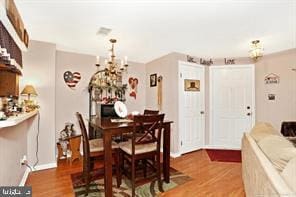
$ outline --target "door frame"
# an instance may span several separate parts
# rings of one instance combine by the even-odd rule
[[[239,149],[236,147],[228,146],[226,147],[213,144],[213,126],[212,126],[214,122],[213,121],[213,69],[222,68],[222,69],[232,68],[251,68],[252,72],[252,94],[253,92],[252,99],[252,125],[253,126],[255,125],[256,117],[256,104],[255,99],[256,91],[255,87],[256,83],[255,78],[255,65],[253,64],[244,64],[246,65],[241,64],[239,65],[217,65],[209,66],[209,126],[209,146],[208,144],[207,148],[214,148],[233,149]]]
[[[182,65],[193,67],[202,68],[204,73],[203,74],[203,83],[199,84],[201,85],[200,88],[204,90],[203,93],[203,109],[201,110],[205,111],[205,92],[206,94],[205,87],[205,66],[195,63],[188,62],[182,61],[178,61],[178,135],[179,133],[178,142],[178,149],[180,154],[184,154],[184,152],[182,149],[181,142],[184,136],[182,131],[181,133],[181,117],[182,113],[181,112],[183,111],[181,105],[181,94],[184,89],[184,85],[183,80],[184,80],[181,76],[181,68],[180,70],[181,65],[184,66]],[[205,126],[206,118],[204,113],[203,118],[203,123],[202,140],[201,148],[204,148],[205,144],[205,130],[206,124]]]

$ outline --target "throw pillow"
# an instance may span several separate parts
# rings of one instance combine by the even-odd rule
[[[270,135],[264,138],[258,142],[258,146],[260,147],[263,152],[272,163],[277,170],[282,171],[290,160],[295,157],[296,157],[296,149],[290,141],[281,136],[270,134]]]

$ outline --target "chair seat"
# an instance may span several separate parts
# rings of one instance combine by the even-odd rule
[[[157,143],[155,141],[154,143],[150,143],[144,144],[135,145],[135,154],[139,154],[146,153],[154,151],[156,151],[157,147]],[[130,139],[129,141],[120,143],[119,146],[119,148],[125,152],[130,155],[132,155],[132,143]]]
[[[99,152],[104,150],[104,148],[103,139],[91,139],[93,140],[89,140],[90,150],[90,152]],[[117,143],[112,141],[112,149],[120,148],[119,147]]]

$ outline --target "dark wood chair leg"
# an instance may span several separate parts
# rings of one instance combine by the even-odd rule
[[[95,158],[91,157],[93,158],[90,158],[90,169],[93,170],[94,168]]]
[[[85,196],[88,196],[90,183],[90,174],[89,173],[85,173],[84,175],[85,187]]]
[[[148,177],[147,176],[147,160],[145,159],[142,160],[143,164],[143,170],[144,178]]]
[[[157,166],[157,172],[158,186],[160,192],[164,192],[163,188],[162,187],[161,172],[161,167],[160,158],[160,154],[158,153],[156,157],[158,158],[156,158]]]
[[[131,165],[131,179],[132,193],[132,197],[135,197],[135,160],[136,159],[132,158]]]

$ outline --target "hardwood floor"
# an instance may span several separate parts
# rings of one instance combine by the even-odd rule
[[[220,197],[229,196],[238,197],[245,196],[241,174],[241,163],[211,162],[205,150],[201,150],[187,154],[175,159],[171,159],[171,166],[176,169],[192,177],[193,180],[172,190],[162,194],[161,196],[169,197],[174,196],[199,197],[210,196]],[[42,196],[47,197],[74,196],[70,174],[77,172],[82,171],[82,166],[80,162],[77,162],[71,165],[65,162],[61,162],[58,168],[30,173],[26,185],[32,186],[33,190],[33,196],[36,197]]]

